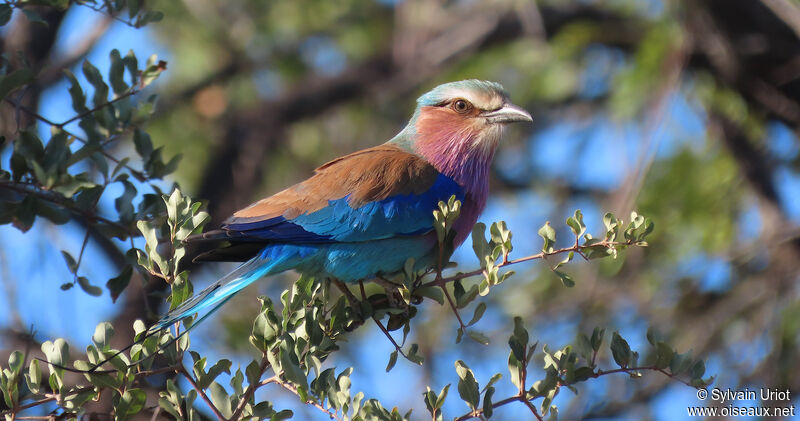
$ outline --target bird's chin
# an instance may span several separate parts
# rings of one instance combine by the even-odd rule
[[[473,143],[473,147],[478,148],[487,153],[493,152],[497,146],[504,132],[505,124],[495,124],[489,123],[481,130],[479,135],[474,138]]]

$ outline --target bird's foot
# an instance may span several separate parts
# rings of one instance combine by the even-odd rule
[[[402,297],[400,290],[401,285],[386,279],[379,276],[376,276],[372,281],[384,288],[387,298],[388,303],[391,308],[401,308],[405,305],[401,305]]]
[[[362,310],[362,302],[356,298],[344,282],[333,278],[331,281],[342,293],[346,298],[354,314],[357,321],[350,326],[345,330],[351,331],[362,325],[366,318],[364,313]]]

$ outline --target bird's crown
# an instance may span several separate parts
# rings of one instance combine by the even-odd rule
[[[471,79],[441,84],[418,98],[417,102],[420,107],[441,105],[450,101],[457,99],[463,99],[468,101],[477,108],[483,110],[492,110],[501,107],[509,97],[503,86],[496,82]]]

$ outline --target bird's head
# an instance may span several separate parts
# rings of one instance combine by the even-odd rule
[[[473,79],[442,84],[418,98],[414,115],[408,125],[392,142],[399,144],[433,162],[440,171],[447,172],[458,171],[461,164],[477,160],[487,165],[491,160],[503,131],[504,126],[509,123],[532,121],[531,115],[520,107],[512,104],[505,89],[498,83]]]
[[[499,83],[472,79],[442,84],[420,97],[417,101],[417,108],[418,118],[437,121],[460,128],[469,127],[480,130],[515,122],[533,121],[531,115],[523,109],[511,103],[508,93]]]

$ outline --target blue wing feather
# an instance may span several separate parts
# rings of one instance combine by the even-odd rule
[[[281,216],[255,222],[239,222],[226,225],[225,229],[233,234],[237,241],[272,241],[286,243],[317,243],[358,242],[421,234],[433,230],[433,210],[437,209],[438,201],[447,201],[453,194],[460,200],[464,199],[463,189],[452,179],[444,175],[440,174],[428,190],[420,194],[396,195],[379,201],[367,203],[357,208],[350,207],[349,195],[339,199],[329,200],[327,206],[319,210],[290,219]]]

